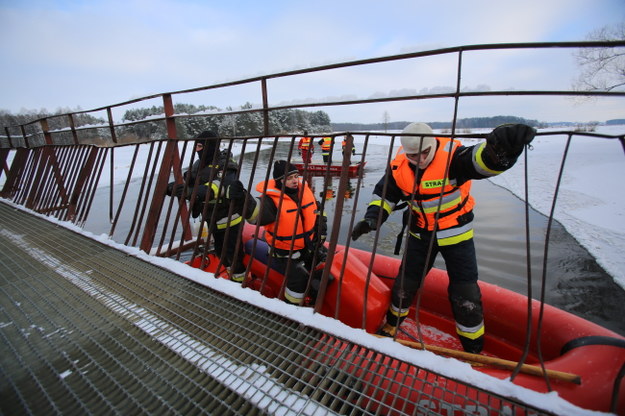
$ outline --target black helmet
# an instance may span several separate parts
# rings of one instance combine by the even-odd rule
[[[211,130],[207,130],[202,132],[196,137],[195,142],[195,149],[197,153],[199,160],[203,160],[205,164],[210,164],[214,158],[216,150],[219,148],[219,140],[217,134]],[[200,146],[198,149],[198,144]]]

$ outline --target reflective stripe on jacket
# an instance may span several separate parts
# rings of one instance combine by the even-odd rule
[[[314,196],[311,190],[308,186],[304,186],[303,191],[300,196],[301,200],[299,209],[297,203],[286,194],[276,187],[276,183],[274,179],[267,181],[267,189],[265,190],[265,182],[258,183],[256,190],[262,194],[262,193],[271,198],[277,208],[281,208],[281,211],[277,213],[275,222],[265,225],[265,238],[268,244],[273,247],[284,250],[300,250],[306,247],[306,240],[311,241],[313,232],[317,217],[317,204]],[[282,205],[279,204],[282,198]],[[302,185],[300,182],[300,190]]]
[[[312,141],[310,137],[302,137],[302,138],[299,143],[299,148],[302,149],[309,149],[311,146]]]
[[[330,137],[324,137],[321,145],[321,149],[323,153],[329,153],[331,149],[332,143],[332,138]]]
[[[451,160],[450,154],[461,144],[457,141],[452,141],[448,138],[436,138],[439,144],[433,160],[423,172],[415,190],[415,173],[401,147],[391,164],[392,174],[397,185],[407,197],[415,193],[414,198],[411,202],[413,225],[411,229],[411,234],[418,238],[418,230],[433,231],[438,212],[437,238],[439,245],[450,245],[473,238],[473,229],[471,221],[460,222],[459,217],[472,211],[474,204],[474,199],[470,194],[471,180],[457,187],[455,180],[445,176],[447,163]]]
[[[212,197],[206,202],[209,206],[209,211],[206,220],[210,220],[211,219],[213,207],[218,206],[222,209],[215,209],[215,224],[218,230],[222,230],[240,223],[243,219],[242,215],[234,209],[230,217],[228,217],[229,205],[229,201],[220,197],[216,196],[220,194],[220,180],[216,179],[211,182],[206,182],[204,185],[210,189],[212,193]],[[222,187],[221,194],[224,191]]]

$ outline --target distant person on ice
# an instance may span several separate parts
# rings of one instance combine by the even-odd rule
[[[347,143],[347,139],[343,139],[342,144],[342,150],[344,157],[345,155],[345,154]],[[352,144],[351,150],[351,154],[354,155],[356,154],[356,150],[354,145]]]
[[[324,163],[328,163],[331,159],[332,146],[333,142],[333,138],[328,136],[326,136],[321,138],[318,142],[321,148],[321,152],[323,159]]]
[[[304,135],[300,140],[298,147],[299,151],[304,163],[310,163],[312,159],[312,156],[314,152],[314,144],[312,140],[308,135],[308,133],[305,129]]]
[[[246,268],[242,261],[244,255],[241,237],[243,228],[243,208],[247,194],[242,184],[237,178],[239,166],[229,155],[219,151],[219,140],[213,131],[204,131],[196,137],[195,144],[196,160],[189,171],[185,172],[184,176],[187,183],[170,183],[167,191],[168,195],[191,200],[195,187],[195,197],[190,206],[193,218],[201,217],[208,224],[209,234],[213,237],[216,253],[220,258],[222,263],[227,269],[230,279],[237,282],[242,282],[245,277]],[[248,198],[252,201],[248,209],[253,209],[255,205],[253,198]],[[231,217],[229,214],[231,202],[232,206]]]
[[[352,240],[358,239],[361,235],[377,229],[378,221],[382,224],[401,201],[408,201],[408,208],[404,216],[404,226],[409,224],[409,234],[406,251],[392,290],[392,297],[385,324],[379,331],[380,335],[393,336],[407,315],[425,275],[433,266],[436,256],[440,252],[445,262],[449,279],[448,294],[456,324],[457,333],[465,352],[480,353],[484,342],[484,323],[480,289],[478,285],[478,271],[473,236],[474,200],[470,193],[471,179],[483,179],[497,175],[511,168],[523,150],[533,139],[536,132],[533,128],[522,124],[510,124],[497,127],[486,138],[486,142],[467,147],[461,145],[459,141],[441,137],[434,137],[432,129],[424,123],[411,123],[404,129],[400,140],[402,145],[384,175],[376,185],[364,219],[355,225],[352,232]],[[431,244],[432,252],[427,255]]]

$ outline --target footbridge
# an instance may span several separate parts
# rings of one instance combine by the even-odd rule
[[[455,382],[426,369],[413,368],[417,377],[407,377],[401,386],[393,385],[398,370],[410,375],[410,368],[399,367],[400,360],[241,301],[196,283],[174,273],[52,222],[4,203],[0,203],[1,325],[2,350],[0,368],[2,375],[1,409],[3,414],[106,414],[333,415],[394,414],[385,402],[422,389],[419,378],[432,379],[440,393],[466,396],[466,405],[439,409],[439,399],[422,394],[422,405],[438,414],[505,409],[513,414],[546,414],[534,407],[469,386],[458,392]],[[377,372],[384,367],[385,380],[371,379],[366,372]],[[384,401],[372,399],[369,394],[377,389],[383,392]],[[489,409],[475,400],[480,396],[489,397]]]

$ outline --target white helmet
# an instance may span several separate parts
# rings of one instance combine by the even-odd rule
[[[431,149],[426,160],[418,167],[422,168],[426,167],[432,160],[436,151],[437,140],[432,136],[402,136],[400,138],[403,149],[406,154],[417,154],[429,149]],[[424,123],[411,123],[403,129],[402,134],[433,134],[431,127]]]

